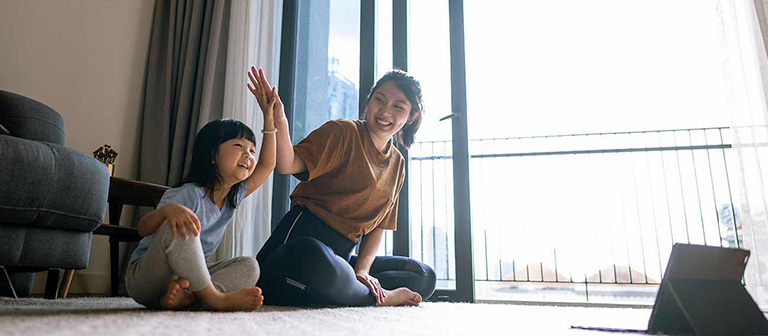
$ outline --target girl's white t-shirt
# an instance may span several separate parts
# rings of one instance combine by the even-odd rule
[[[208,195],[205,194],[203,187],[197,185],[193,183],[187,183],[179,187],[167,190],[163,195],[157,207],[157,209],[169,203],[177,203],[185,206],[194,212],[197,216],[201,224],[201,231],[200,236],[202,248],[206,259],[213,255],[221,240],[225,231],[226,227],[233,217],[236,208],[245,196],[247,189],[246,183],[242,182],[232,187],[237,188],[236,200],[236,204],[230,204],[227,200],[221,210],[218,208]],[[131,256],[129,263],[136,262],[149,247],[155,236],[154,234],[143,238]]]

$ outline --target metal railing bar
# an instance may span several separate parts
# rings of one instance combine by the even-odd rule
[[[471,139],[468,141],[483,141],[506,140],[533,139],[549,138],[570,137],[592,136],[613,135],[633,134],[656,133],[664,133],[680,131],[699,130],[717,130],[728,129],[732,127],[699,127],[701,128],[679,129],[646,130],[638,131],[627,131],[607,132],[585,133],[561,134],[546,135],[526,136],[505,137],[485,139]],[[420,141],[417,143],[429,143],[451,141],[449,140],[433,140],[429,141]],[[750,125],[745,127],[751,127]]]
[[[501,244],[496,243],[497,251],[497,255],[499,256],[498,260],[499,272],[499,279],[502,280],[504,275],[502,259],[503,253]],[[486,166],[484,162],[486,160],[481,160],[482,173],[485,175],[486,173]],[[488,209],[489,202],[482,202],[483,204],[484,211],[487,215]],[[488,223],[488,219],[489,218],[485,217],[484,224],[487,229]],[[486,255],[488,248],[486,245]],[[497,160],[492,160],[495,161]]]
[[[553,248],[554,263],[555,281],[555,282],[559,282],[558,266],[557,259],[557,255],[556,248]],[[544,278],[542,275],[542,279],[544,279]]]
[[[659,242],[658,227],[658,221],[656,215],[655,202],[652,196],[650,201],[651,205],[651,214],[653,219],[654,229],[654,233],[656,245],[656,252],[659,269],[659,274],[664,274],[661,265],[661,255]],[[655,195],[653,186],[654,184],[652,181],[652,174],[650,158],[650,154],[646,153],[645,158],[646,156],[647,173],[649,177],[649,182],[648,184],[650,195]],[[647,283],[647,277],[646,280]]]
[[[431,196],[432,202],[432,233],[433,239],[432,243],[433,265],[437,266],[437,259],[436,230],[436,220],[435,197],[435,163],[433,162],[431,166],[431,178],[432,182],[431,186],[432,198]],[[431,152],[434,156],[434,144],[431,144]],[[450,277],[449,273],[446,273],[446,277]]]
[[[706,232],[702,207],[701,198],[701,194],[696,164],[695,152],[692,150],[690,151],[693,165],[695,183],[696,187],[696,191],[697,201],[699,206],[699,210],[704,244],[706,246],[708,245],[706,237]],[[693,143],[691,132],[689,130],[688,134],[690,143]]]
[[[613,245],[614,238],[613,237],[613,229],[611,225],[608,225],[609,231],[610,246],[612,259],[612,266],[614,278],[614,283],[617,282],[616,258],[616,254],[615,249]],[[602,284],[602,280],[601,278],[601,282]]]
[[[420,202],[420,208],[419,212],[421,219],[420,223],[422,224],[421,227],[420,239],[421,249],[421,260],[427,260],[424,252],[425,244],[425,240],[424,238],[425,234],[424,230],[425,226],[423,225],[424,221],[424,197],[422,197],[424,189],[424,184],[420,184],[420,190],[419,194]],[[423,179],[423,164],[419,162],[419,177]]]
[[[712,193],[713,207],[715,214],[715,220],[716,218],[715,224],[717,228],[719,240],[719,246],[723,248],[722,238],[722,234],[719,223],[719,215],[718,210],[716,193],[715,189],[714,174],[712,168],[712,162],[710,153],[710,149],[706,151],[706,155],[707,153],[708,168],[711,186]],[[705,139],[705,143],[709,143],[708,138],[706,131],[704,134]]]
[[[611,153],[642,152],[669,151],[694,150],[723,149],[729,149],[733,147],[727,143],[723,145],[678,146],[662,147],[625,148],[615,149],[583,150],[565,151],[535,152],[511,153],[489,154],[480,154],[470,155],[470,158],[488,158],[511,157],[547,156],[562,155],[596,154]],[[453,156],[427,156],[425,157],[412,157],[411,160],[450,160]]]
[[[588,284],[589,283],[587,277],[586,272],[584,275],[585,297],[585,299],[588,303],[589,299],[589,295]]]
[[[528,226],[529,222],[525,220],[522,224],[523,230],[523,234],[524,240],[526,244],[529,242],[528,231]],[[530,262],[526,262],[525,267],[525,271],[526,281],[530,281],[530,272],[529,268]]]
[[[733,202],[733,198],[731,190],[730,180],[730,176],[728,168],[726,155],[724,149],[722,149],[724,163],[726,174],[726,180],[728,184],[729,198],[729,202],[731,209],[731,215],[733,219],[734,236],[736,248],[741,248],[739,240],[738,229],[738,224],[736,216],[736,209]],[[722,130],[720,130],[720,139],[722,143],[723,141]]]
[[[513,277],[513,281],[517,281],[516,276],[516,262],[514,258],[512,260],[512,268],[513,272],[512,273]]]
[[[610,244],[612,263],[613,277],[614,275],[613,282],[618,284],[618,274],[616,264],[616,253],[614,245],[614,241],[613,226],[608,224],[609,232]],[[620,192],[620,198],[622,206],[622,221],[624,217],[623,202],[623,196]],[[619,144],[618,135],[613,135],[614,143]],[[600,278],[602,274],[601,270],[599,270]],[[600,279],[601,284],[602,283],[602,279]],[[620,160],[617,162],[621,162]]]
[[[475,281],[484,282],[500,282],[504,283],[521,282],[525,282],[537,284],[566,284],[571,285],[588,283],[593,285],[597,284],[606,285],[616,285],[613,283],[602,283],[591,281],[573,281],[569,282],[543,281],[537,281],[533,282],[522,280],[503,280],[501,281],[493,280],[475,279]],[[658,286],[658,283],[641,283],[618,283],[618,285],[646,286]],[[443,280],[452,280],[450,279],[440,279]]]
[[[499,281],[503,280],[503,266],[501,258],[499,258],[498,261],[500,271],[499,276]]]
[[[690,235],[688,225],[687,210],[685,206],[685,200],[684,187],[680,162],[679,151],[675,151],[675,154],[677,162],[677,166],[678,176],[680,184],[680,194],[682,201],[682,207],[684,218],[687,242],[689,244],[691,243],[690,239]],[[677,138],[675,134],[673,134],[674,142],[677,146]]]
[[[488,251],[487,230],[487,226],[486,228],[484,223],[483,233],[484,235],[484,240],[485,260],[485,267],[486,279],[490,278],[489,273],[489,264]],[[499,279],[501,280],[501,270],[500,273]]]
[[[445,229],[445,247],[447,256],[446,259],[446,272],[450,275],[450,254],[449,250],[450,244],[449,245],[448,222],[447,220],[450,216],[452,219],[453,215],[449,216],[448,197],[448,183],[447,164],[443,164],[443,173],[446,180],[443,184],[444,190],[443,194],[445,198],[445,214],[446,218]],[[447,151],[446,147],[448,143],[446,142],[443,147],[443,153],[446,153]],[[451,169],[451,181],[452,183],[453,177],[453,172]],[[451,199],[453,198],[453,190],[450,191]],[[453,183],[450,184],[453,185]]]
[[[637,172],[635,168],[635,163],[632,159],[632,169],[633,179],[635,194],[635,207],[637,219],[638,229],[640,239],[641,255],[643,267],[643,271],[646,284],[647,282],[647,270],[645,254],[644,249],[644,243],[643,234],[640,211],[640,203],[639,201],[640,197],[638,193],[637,176]]]
[[[664,153],[660,153],[662,166],[662,174],[664,185],[665,200],[666,204],[668,225],[669,224],[671,242],[670,245],[671,247],[674,243],[674,230],[672,226],[671,211],[669,196],[669,190],[666,173],[666,168],[664,156]],[[661,143],[661,134],[659,134],[659,140]]]
[[[632,277],[630,251],[629,247],[628,232],[626,217],[627,215],[625,211],[625,200],[624,193],[622,190],[620,194],[621,196],[621,200],[622,208],[621,206],[622,217],[622,221],[624,229],[624,234],[626,251],[627,255],[627,269],[630,283],[633,283]],[[616,278],[616,282],[618,282],[618,278]]]

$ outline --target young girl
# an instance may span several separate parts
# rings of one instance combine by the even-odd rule
[[[257,259],[264,273],[258,284],[266,294],[266,303],[280,305],[328,305],[349,306],[376,305],[416,305],[433,293],[435,286],[435,273],[429,266],[409,258],[376,255],[384,230],[394,230],[396,225],[398,198],[405,176],[404,159],[393,143],[409,148],[421,123],[422,101],[420,83],[403,71],[391,71],[378,80],[367,97],[364,120],[332,120],[315,130],[296,146],[292,146],[282,104],[275,90],[270,87],[262,71],[252,67],[249,77],[253,85],[250,89],[261,103],[276,100],[274,111],[277,130],[277,172],[284,174],[293,174],[301,181],[291,195],[291,210],[286,214],[258,254]],[[351,252],[360,239],[358,255],[352,257]]]
[[[259,277],[259,267],[253,257],[240,257],[206,265],[206,260],[214,253],[235,210],[242,200],[257,189],[275,168],[275,129],[271,107],[276,103],[274,99],[264,104],[264,136],[258,162],[255,161],[255,135],[249,127],[236,120],[216,120],[205,125],[198,133],[194,143],[190,170],[181,186],[166,191],[155,210],[142,217],[138,225],[139,234],[145,237],[131,256],[126,275],[127,292],[135,301],[150,308],[182,309],[198,301],[207,310],[255,310],[262,306],[263,300],[261,289],[255,286]]]

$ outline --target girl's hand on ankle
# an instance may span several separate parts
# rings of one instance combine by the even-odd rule
[[[166,222],[170,225],[173,236],[177,238],[179,231],[184,240],[188,240],[187,228],[189,228],[192,234],[196,237],[198,236],[201,230],[201,225],[198,218],[195,213],[188,208],[178,203],[169,203],[161,207],[165,215]]]

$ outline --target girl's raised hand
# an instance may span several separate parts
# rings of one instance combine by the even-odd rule
[[[261,68],[257,71],[253,65],[248,73],[250,83],[247,83],[247,87],[255,97],[263,113],[268,114],[273,113],[274,106],[276,101],[274,92],[276,91],[266,85],[266,80],[262,80],[262,72]]]
[[[283,105],[275,87],[271,87],[264,74],[263,69],[257,69],[252,65],[248,74],[250,83],[247,83],[248,88],[255,96],[263,112],[266,113],[272,112],[276,121],[280,121],[285,115]]]
[[[173,237],[177,237],[179,231],[184,240],[187,240],[189,237],[186,230],[189,228],[192,234],[196,237],[198,236],[201,230],[201,225],[198,218],[195,213],[188,208],[178,203],[168,203],[162,207],[162,211],[164,212],[166,221],[171,227]]]

